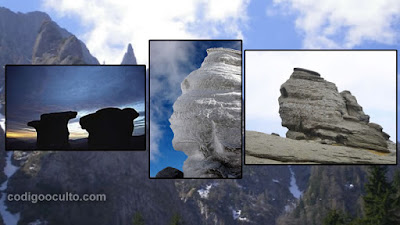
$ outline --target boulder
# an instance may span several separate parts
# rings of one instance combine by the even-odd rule
[[[43,150],[54,149],[54,150],[61,149],[69,149],[69,133],[67,125],[68,121],[73,118],[77,117],[77,112],[69,111],[67,112],[60,112],[56,113],[42,114],[40,120],[32,121],[28,122],[27,125],[35,128],[37,133],[37,141],[36,145],[39,150]]]
[[[383,132],[381,126],[369,122],[370,117],[363,112],[363,108],[358,104],[356,98],[348,91],[339,92],[335,84],[325,80],[316,72],[300,68],[294,68],[294,71],[288,80],[280,88],[281,95],[279,98],[279,112],[282,119],[282,126],[288,127],[287,137],[296,140],[301,139],[314,140],[319,139],[326,143],[332,142],[323,140],[330,140],[337,144],[381,151],[388,152],[387,145],[387,141],[390,136]]]
[[[156,176],[156,178],[183,178],[183,172],[175,168],[169,167],[167,167],[157,173]]]
[[[134,127],[133,120],[139,116],[136,110],[130,108],[126,108],[122,110],[117,108],[104,108],[93,113],[85,116],[80,119],[80,124],[82,128],[87,130],[89,134],[88,140],[88,144],[90,149],[130,149],[131,145],[132,134]]]
[[[200,68],[192,72],[185,78],[181,84],[182,94],[176,101],[173,106],[173,113],[170,118],[171,128],[174,133],[173,146],[176,150],[184,152],[188,157],[183,166],[183,170],[185,177],[191,177],[236,178],[241,177],[241,103],[241,52],[236,50],[220,48],[213,48],[207,50],[208,55],[204,60]]]

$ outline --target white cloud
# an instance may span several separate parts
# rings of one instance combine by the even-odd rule
[[[195,50],[192,42],[182,41],[152,41],[150,48],[151,61],[150,74],[150,91],[151,107],[150,111],[152,120],[151,123],[150,130],[150,158],[152,161],[156,161],[157,157],[161,155],[158,144],[164,135],[160,126],[158,120],[164,120],[170,117],[172,112],[172,108],[166,108],[165,103],[172,105],[179,95],[181,95],[181,90],[180,85],[183,80],[188,74],[182,69],[182,65],[192,70],[197,69],[190,63],[191,57]]]
[[[73,1],[65,0],[58,1],[54,0],[43,0],[44,6],[48,9],[54,10],[61,16],[75,16],[79,18],[83,25],[88,27],[88,31],[81,37],[88,47],[93,55],[97,57],[100,62],[113,63],[120,63],[128,43],[132,43],[139,64],[147,63],[148,57],[148,39],[176,39],[209,38],[221,37],[226,38],[238,38],[242,37],[240,26],[247,21],[246,10],[249,0],[236,0],[230,1],[226,0],[222,1],[218,0],[196,0],[184,1],[172,0],[168,1],[158,0],[141,1],[123,0],[116,1],[112,0],[77,0]]]
[[[150,139],[150,144],[151,148],[150,155],[150,160],[152,161],[156,161],[157,159],[161,154],[161,153],[159,150],[159,141],[160,141],[162,137],[162,133],[160,129],[158,124],[153,121],[151,121],[150,124],[151,124],[150,129],[151,138]]]
[[[300,29],[305,35],[303,44],[305,48],[352,48],[361,44],[366,41],[372,41],[385,44],[394,44],[398,43],[399,39],[398,29],[400,17],[400,1],[396,0],[360,0],[356,1],[340,0],[274,0],[274,6],[281,12],[286,15],[288,11],[294,12],[297,18],[295,22],[296,28]],[[271,14],[269,7],[266,12]]]
[[[281,127],[281,119],[279,115],[279,109],[278,98],[280,95],[280,86],[290,77],[294,67],[301,67],[319,72],[325,80],[335,83],[339,91],[348,90],[357,98],[358,103],[362,106],[365,113],[371,116],[370,121],[380,124],[389,135],[395,140],[396,134],[396,53],[393,51],[362,51],[246,51],[245,59],[246,61],[245,76],[246,94],[246,130],[255,130],[266,133],[277,132],[284,137],[287,129]]]

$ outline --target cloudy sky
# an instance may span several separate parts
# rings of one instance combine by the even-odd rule
[[[371,116],[370,121],[381,125],[388,134],[395,140],[396,134],[396,51],[355,51],[246,51],[245,55],[246,65],[245,71],[246,79],[246,130],[253,130],[268,133],[274,132],[279,134],[284,137],[287,129],[281,126],[281,119],[279,115],[279,107],[278,98],[280,95],[280,87],[291,75],[294,67],[299,67],[309,69],[318,72],[326,80],[335,83],[339,91],[348,90],[357,98],[358,103],[362,106],[365,113]]]
[[[198,38],[243,39],[243,49],[304,49],[308,48],[323,49],[331,48],[348,49],[393,49],[398,48],[400,40],[400,0],[369,0],[359,1],[337,0],[205,0],[170,1],[156,0],[151,1],[113,0],[32,0],[1,0],[0,5],[7,7],[14,11],[28,12],[38,10],[47,12],[60,26],[65,28],[84,41],[93,55],[97,57],[100,62],[113,63],[120,63],[128,43],[132,43],[138,62],[148,64],[148,39],[179,39]],[[171,50],[171,63],[179,65],[181,55]],[[151,149],[163,147],[163,143],[153,141]],[[362,96],[356,95],[364,107],[369,103],[364,101]],[[375,122],[374,111],[365,110]],[[275,76],[289,76],[291,71]],[[163,156],[161,152],[153,160]],[[184,51],[185,55],[189,54],[189,48]],[[392,84],[386,88],[392,88]]]
[[[133,121],[135,126],[133,135],[140,135],[144,134],[144,111],[145,89],[145,70],[144,66],[7,66],[6,71],[6,91],[7,137],[18,138],[36,138],[36,133],[34,128],[27,126],[27,123],[34,120],[39,120],[41,114],[48,113],[70,111],[75,111],[79,113],[76,118],[70,120],[68,125],[71,139],[83,138],[88,136],[87,130],[82,129],[79,124],[79,119],[83,116],[95,112],[100,109],[108,107],[126,108],[129,107],[133,108],[141,115]]]

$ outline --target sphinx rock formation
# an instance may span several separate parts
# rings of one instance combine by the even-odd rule
[[[68,121],[73,118],[77,117],[77,112],[67,111],[69,112],[60,112],[56,113],[42,114],[40,120],[32,121],[27,123],[27,125],[35,128],[37,133],[37,147],[39,150],[50,149],[69,149],[69,133],[67,125]]]
[[[117,149],[130,149],[132,136],[132,133],[134,129],[133,120],[139,116],[136,110],[130,108],[126,108],[122,110],[117,108],[106,108],[99,110],[94,113],[84,116],[80,120],[80,124],[82,128],[87,130],[89,134],[88,140],[89,148],[92,149],[106,149],[110,150]]]
[[[182,178],[184,177],[183,172],[175,168],[169,167],[167,167],[157,173],[156,176],[156,178]]]
[[[174,133],[173,146],[176,150],[183,151],[188,157],[183,166],[184,177],[208,177],[221,178],[232,177],[236,178],[241,177],[241,74],[241,52],[236,50],[219,48],[212,48],[207,50],[208,55],[204,60],[200,68],[192,72],[185,78],[181,84],[182,94],[176,101],[173,106],[173,113],[170,119],[171,127]]]
[[[123,59],[121,63],[123,65],[135,65],[137,64],[136,57],[135,57],[133,49],[131,44],[129,44],[127,50],[127,51],[124,55]]]
[[[348,91],[339,92],[335,84],[325,80],[316,72],[299,68],[295,68],[289,80],[282,84],[280,89],[281,95],[279,98],[279,103],[280,107],[279,112],[282,119],[282,126],[287,127],[289,130],[286,135],[288,138],[297,139],[305,139],[320,140],[324,143],[333,143],[366,149],[371,149],[386,152],[388,152],[387,140],[389,139],[389,135],[382,131],[382,127],[374,123],[369,123],[369,116],[364,113],[362,108],[357,102],[356,98]]]

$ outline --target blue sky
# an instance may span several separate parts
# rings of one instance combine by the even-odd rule
[[[180,1],[176,0],[166,1],[149,1],[77,0],[9,1],[1,0],[0,5],[18,11],[24,12],[38,10],[47,12],[60,26],[65,28],[85,42],[91,52],[100,62],[113,63],[120,63],[128,43],[132,43],[138,63],[148,64],[148,39],[175,39],[206,38],[243,39],[243,49],[302,49],[306,48],[323,49],[367,49],[371,48],[388,49],[398,48],[400,40],[400,2],[395,0],[378,1],[374,0],[364,0],[361,5],[358,1],[336,0],[273,0],[269,1],[257,0],[222,0],[214,1],[198,0]],[[154,143],[161,147],[170,143]],[[373,119],[375,112],[367,112]],[[171,61],[171,65],[177,65],[178,61]],[[180,164],[176,162],[176,168],[181,168]],[[360,99],[364,96],[355,96]]]

